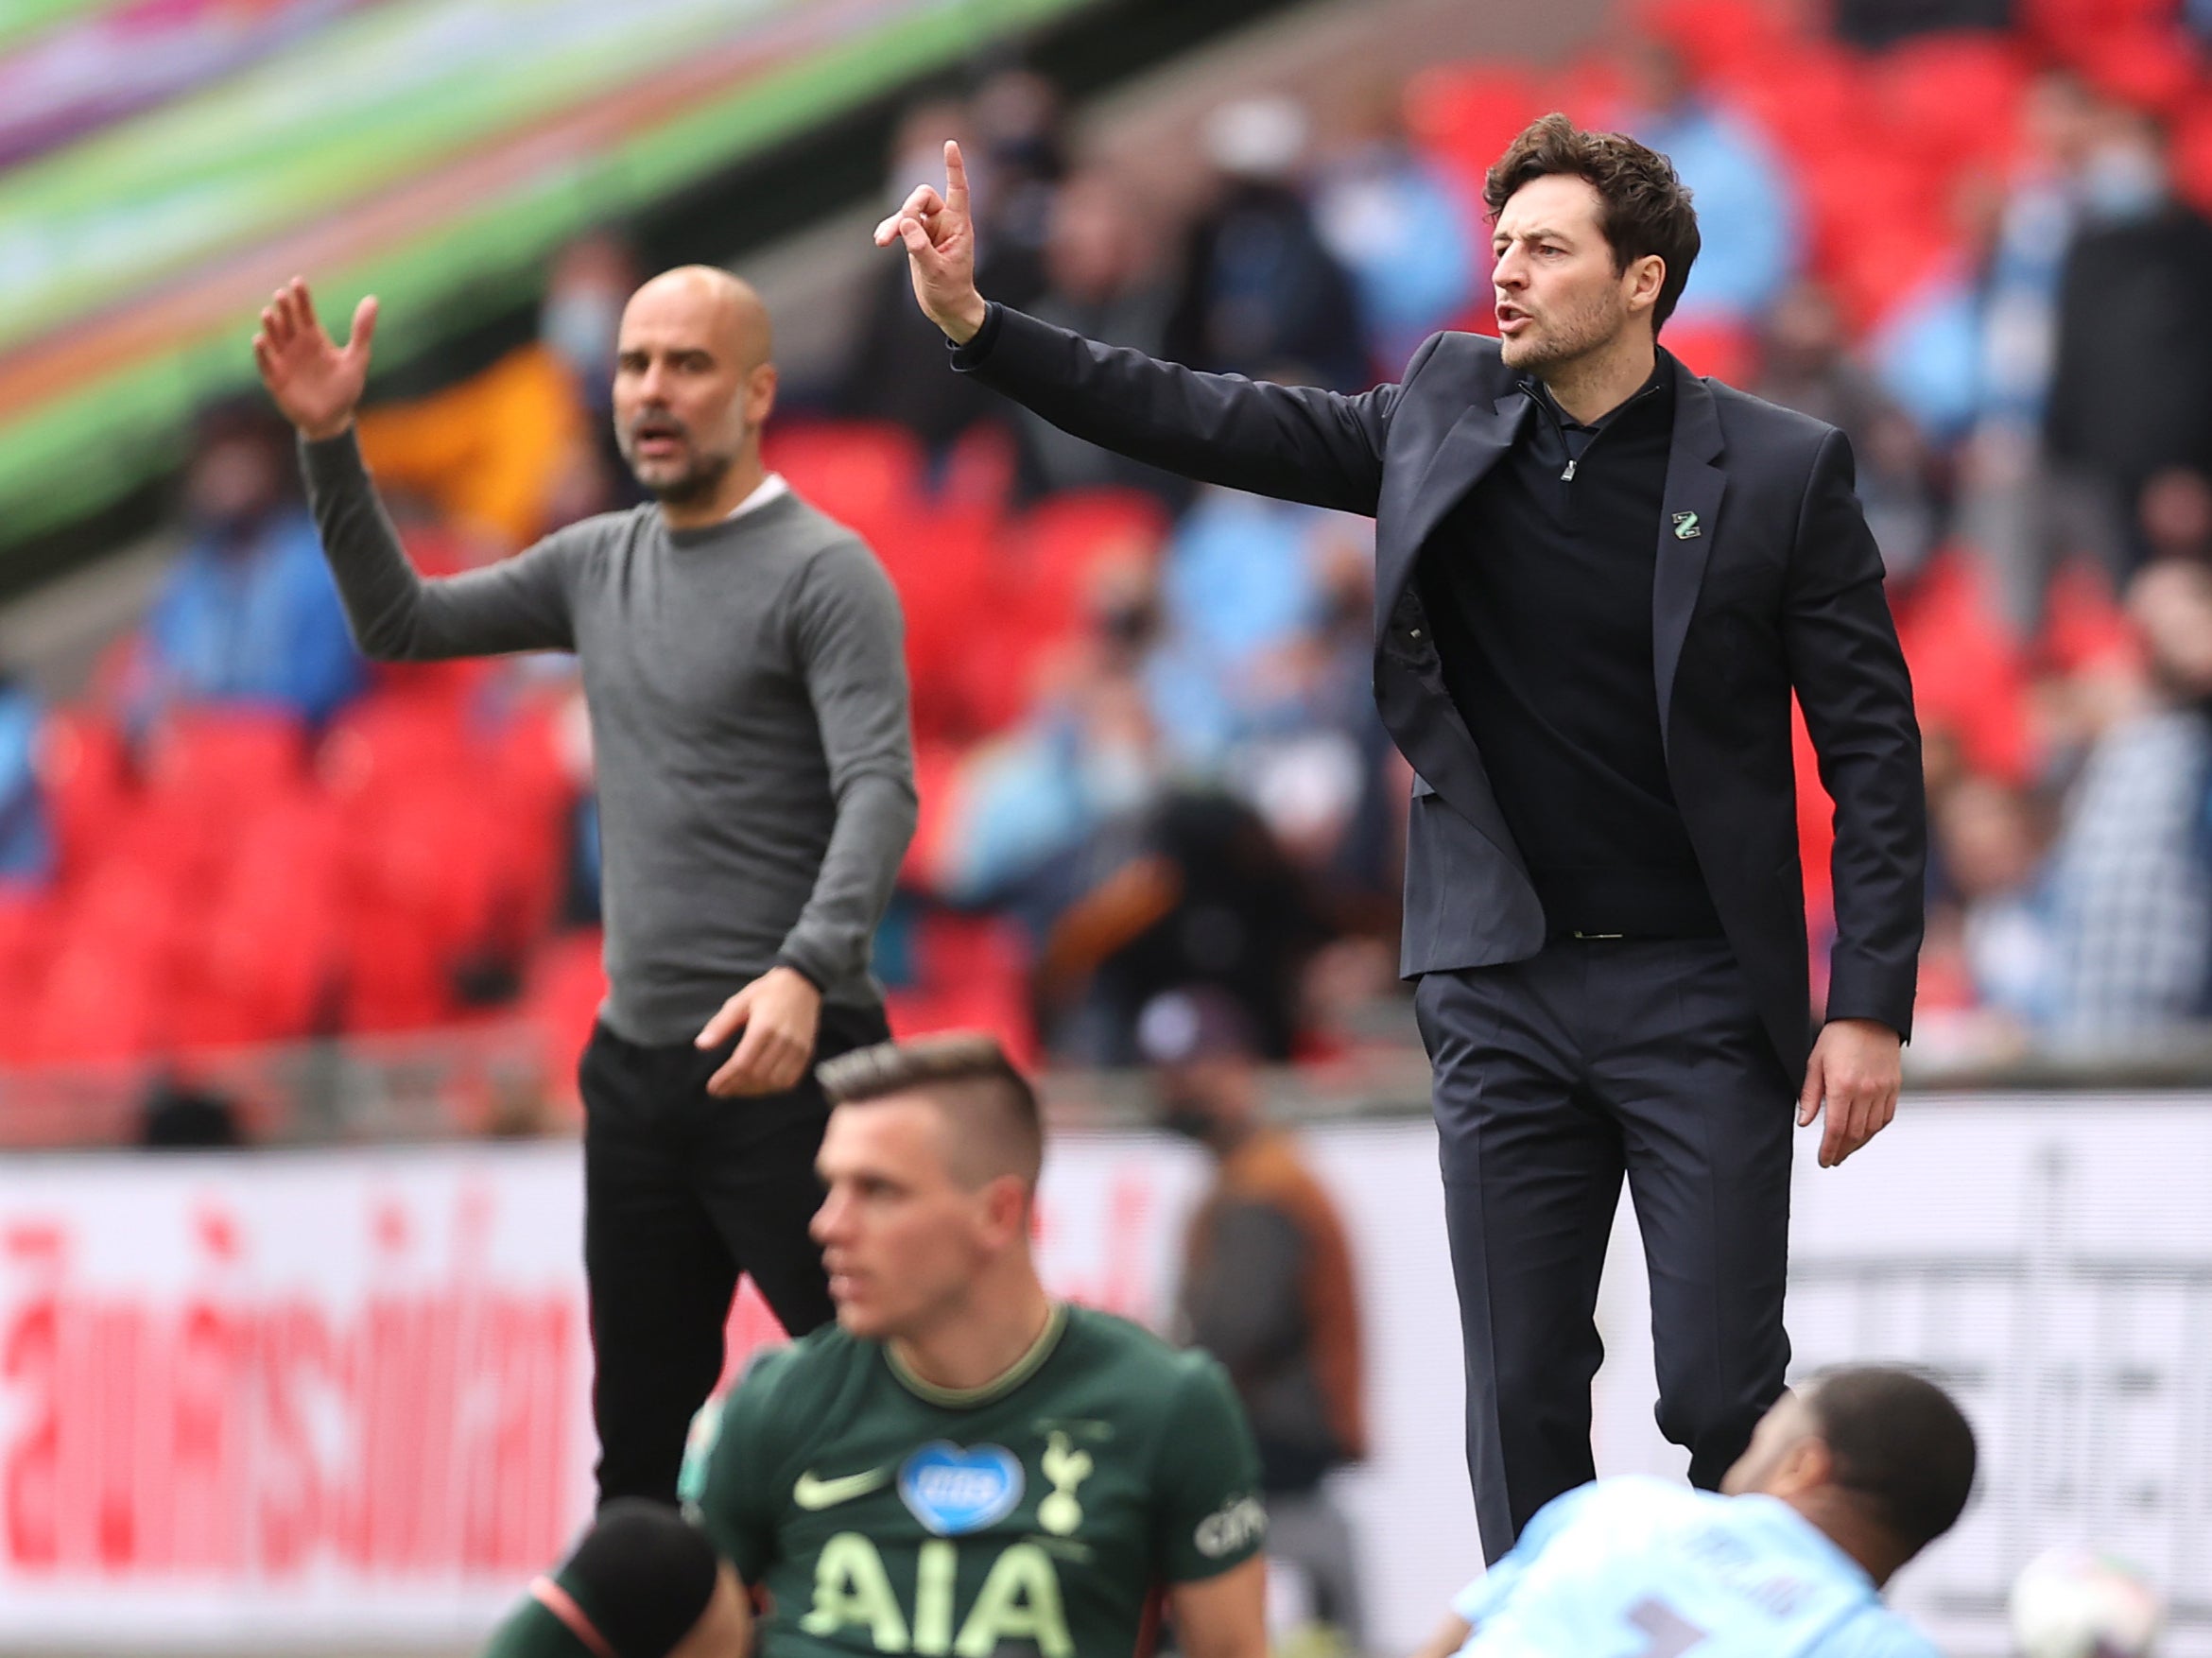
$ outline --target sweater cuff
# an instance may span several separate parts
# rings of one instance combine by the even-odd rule
[[[826,976],[817,967],[797,956],[787,948],[778,953],[774,965],[789,969],[806,980],[821,994],[826,994]]]
[[[984,320],[975,336],[963,344],[945,338],[952,366],[959,372],[969,372],[981,366],[994,349],[1001,331],[1005,308],[997,302],[988,302]]]
[[[297,440],[302,472],[311,484],[366,475],[366,463],[359,447],[357,426],[350,423],[343,432],[326,440],[310,440],[302,435]]]

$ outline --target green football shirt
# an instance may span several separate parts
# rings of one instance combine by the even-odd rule
[[[758,1658],[848,1658],[855,1653],[917,1654],[917,1658],[990,1658],[1010,1650],[1051,1658],[1126,1658],[1136,1647],[1153,1589],[1214,1577],[1257,1553],[1265,1531],[1256,1450],[1223,1371],[1207,1356],[1177,1352],[1128,1321],[1081,1307],[1057,1306],[1044,1335],[1021,1362],[991,1387],[958,1392],[934,1387],[903,1369],[886,1346],[828,1327],[757,1360],[725,1400],[702,1410],[686,1460],[683,1492],[712,1541],[748,1584],[768,1594]]]

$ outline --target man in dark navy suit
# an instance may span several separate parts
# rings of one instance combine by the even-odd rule
[[[905,244],[920,304],[955,344],[954,364],[1080,437],[1187,476],[1377,518],[1375,692],[1382,718],[1412,766],[1403,959],[1429,1057],[1466,1359],[1469,1461],[1486,1555],[1495,1559],[1544,1502],[1592,1477],[1589,1385],[1602,1354],[1591,1316],[1620,1181],[1629,1180],[1650,1262],[1662,1430],[1689,1451],[1692,1480],[1714,1488],[1782,1388],[1792,1082],[1803,1125],[1825,1110],[1821,1163],[1840,1164],[1892,1119],[1922,936],[1925,799],[1910,689],[1840,432],[1691,374],[1655,343],[1700,246],[1691,199],[1663,156],[1552,115],[1521,134],[1488,177],[1499,337],[1432,337],[1395,383],[1355,396],[1202,374],[1088,340],[984,301],[973,285],[974,236],[958,147],[948,145],[946,191],[919,187],[875,239]],[[1790,747],[1794,691],[1835,805],[1835,938],[1824,1022],[1813,1032]]]

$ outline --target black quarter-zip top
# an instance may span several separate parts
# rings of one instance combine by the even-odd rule
[[[1508,453],[1442,522],[1423,551],[1416,579],[1435,631],[1446,686],[1477,742],[1506,821],[1528,864],[1552,936],[1701,937],[1719,929],[1667,773],[1653,669],[1652,591],[1673,411],[1671,361],[1664,356],[1642,389],[1596,423],[1576,423],[1533,381],[1523,387],[1534,405]]]

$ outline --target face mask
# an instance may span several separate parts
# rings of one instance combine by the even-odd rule
[[[2082,179],[2082,202],[2090,216],[2103,224],[2136,223],[2154,215],[2166,200],[2166,183],[2158,159],[2148,151],[2131,145],[2109,147],[2093,155],[2084,167]]]
[[[541,313],[540,337],[586,385],[596,388],[612,378],[619,337],[621,305],[605,295],[588,288],[549,295]]]

